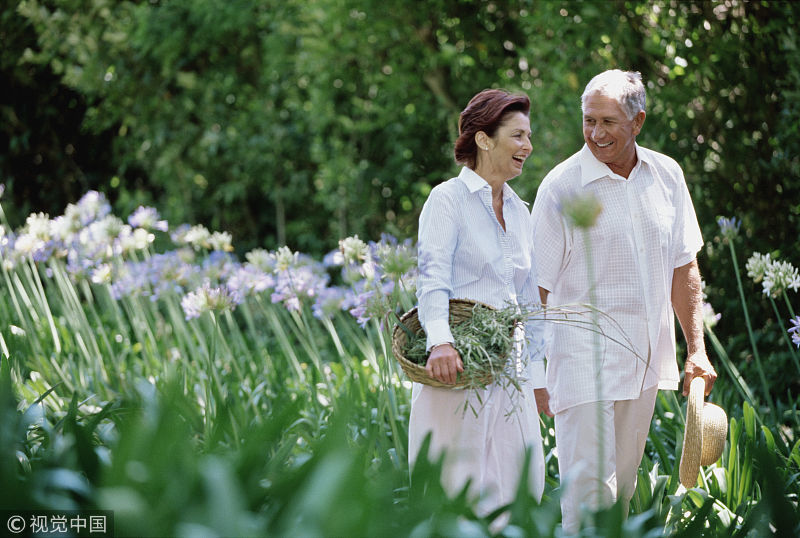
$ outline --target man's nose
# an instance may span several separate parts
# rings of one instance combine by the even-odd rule
[[[592,132],[592,138],[593,140],[597,140],[601,138],[605,133],[605,129],[604,129],[599,125],[595,125]]]

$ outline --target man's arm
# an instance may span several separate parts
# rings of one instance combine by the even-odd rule
[[[545,414],[550,417],[554,416],[549,406],[549,394],[546,388],[538,388],[533,390],[538,411]],[[538,289],[542,306],[546,308],[547,299],[549,291],[539,286]]]
[[[702,307],[702,290],[700,274],[696,259],[689,263],[674,269],[671,296],[672,305],[681,327],[686,340],[687,350],[687,357],[684,370],[683,394],[687,396],[691,380],[695,377],[704,377],[706,382],[706,395],[710,393],[717,375],[707,356],[704,341]]]

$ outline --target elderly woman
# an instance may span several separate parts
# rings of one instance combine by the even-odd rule
[[[449,298],[473,299],[496,307],[518,304],[539,304],[533,260],[529,210],[507,182],[521,173],[525,161],[532,151],[528,96],[487,89],[474,96],[459,117],[459,134],[454,150],[456,162],[463,165],[459,175],[434,187],[420,215],[418,244],[420,277],[418,283],[419,319],[427,335],[427,347],[430,353],[426,366],[429,375],[443,383],[454,384],[463,365],[452,336],[448,319]],[[471,478],[471,493],[480,495],[478,510],[485,514],[512,500],[522,478],[526,480],[530,491],[540,499],[544,484],[544,462],[534,389],[545,386],[540,324],[529,322],[513,359],[524,366],[520,374],[522,392],[494,383],[478,391],[437,388],[417,383],[413,384],[409,434],[410,465],[414,463],[426,434],[431,434],[431,457],[446,452],[442,484],[453,495]],[[528,477],[522,477],[525,452],[530,447],[532,460]],[[477,413],[463,412],[470,401]]]

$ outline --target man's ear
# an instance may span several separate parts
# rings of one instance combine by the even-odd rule
[[[634,135],[638,135],[640,132],[644,123],[647,114],[643,111],[639,111],[634,118]]]

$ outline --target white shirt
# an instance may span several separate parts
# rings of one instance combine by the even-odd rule
[[[530,216],[526,205],[506,183],[503,187],[503,214],[506,230],[499,223],[492,206],[491,186],[471,169],[464,167],[458,176],[436,186],[431,192],[421,212],[418,242],[419,276],[417,290],[420,321],[427,334],[427,347],[453,340],[448,320],[450,298],[467,298],[501,308],[509,304],[540,305],[534,271]],[[543,330],[540,322],[528,322],[525,327],[526,343],[519,352],[528,369],[527,375],[534,388],[544,387]]]
[[[536,266],[540,286],[550,291],[548,307],[590,303],[590,275],[595,283],[595,306],[608,316],[599,319],[604,334],[600,335],[574,323],[547,323],[547,384],[552,412],[557,412],[575,405],[600,400],[622,400],[638,398],[641,391],[656,385],[663,390],[678,388],[679,373],[676,361],[674,315],[671,304],[673,270],[692,261],[703,244],[701,233],[682,171],[674,159],[636,145],[638,161],[627,179],[614,173],[584,145],[583,149],[557,166],[546,176],[538,190],[532,213],[534,249],[537,253]],[[573,228],[560,211],[560,204],[576,194],[593,192],[603,207],[594,227],[588,230],[588,244],[583,230]]]

